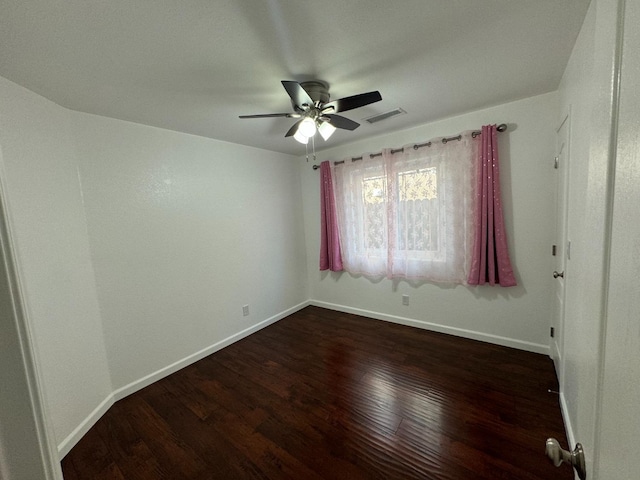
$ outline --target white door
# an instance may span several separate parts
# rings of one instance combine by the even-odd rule
[[[640,1],[625,1],[623,5],[623,34],[614,179],[613,189],[607,302],[605,313],[601,393],[598,413],[594,480],[623,480],[640,478],[640,456],[637,451],[640,440],[640,416],[638,409],[640,402],[640,91],[638,87],[640,81]]]
[[[561,371],[563,351],[565,300],[565,282],[567,278],[567,261],[569,253],[569,243],[567,239],[568,179],[569,159],[570,117],[568,113],[563,119],[556,133],[556,157],[554,161],[556,176],[556,232],[554,244],[551,253],[553,257],[553,277],[550,271],[550,281],[555,283],[554,313],[551,322],[551,354],[557,370],[556,372],[562,386],[562,375]]]

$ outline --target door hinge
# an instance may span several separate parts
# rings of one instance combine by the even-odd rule
[[[556,256],[557,254],[557,245],[552,245],[552,256]]]
[[[555,333],[554,327],[550,327],[550,337],[552,338],[554,337],[554,333]]]
[[[557,156],[555,157],[554,158],[554,169],[558,169],[559,167],[559,157]]]

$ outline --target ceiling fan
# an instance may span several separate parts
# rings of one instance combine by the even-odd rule
[[[294,111],[290,113],[283,113],[248,115],[243,115],[239,118],[266,118],[277,117],[296,118],[300,119],[286,132],[285,137],[293,136],[299,143],[307,144],[310,138],[318,131],[325,141],[338,129],[355,130],[360,124],[337,113],[355,109],[382,100],[381,94],[377,90],[330,101],[329,88],[328,83],[318,80],[299,82],[282,80],[282,84],[290,98]]]

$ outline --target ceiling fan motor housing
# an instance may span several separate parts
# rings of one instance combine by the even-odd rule
[[[315,103],[316,105],[328,103],[330,99],[329,88],[329,84],[326,82],[318,80],[313,80],[311,81],[301,82],[300,85],[308,94]]]

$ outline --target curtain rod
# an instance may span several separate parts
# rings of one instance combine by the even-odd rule
[[[461,140],[463,134],[458,134],[460,135],[450,137],[446,137],[442,138],[442,143],[446,144],[447,142],[457,140]],[[432,145],[432,141],[421,144],[414,144],[413,147],[416,151],[419,148]],[[497,126],[497,132],[503,132],[507,130],[507,124],[501,124]],[[481,135],[481,131],[478,130],[471,132],[472,138]],[[398,149],[392,149],[391,152],[392,153],[404,152],[404,148],[400,148]],[[382,152],[377,152],[379,153],[370,154],[369,157],[374,158],[382,155]],[[350,161],[358,161],[364,159],[361,155],[360,157],[352,157]],[[315,164],[311,167],[315,170],[319,169],[320,165]],[[344,160],[340,161],[335,161],[333,165],[343,164]]]

